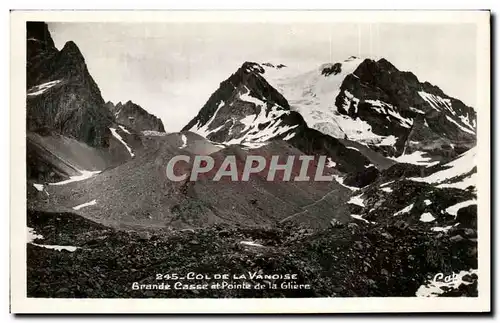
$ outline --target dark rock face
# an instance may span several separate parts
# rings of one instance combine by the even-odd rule
[[[89,73],[84,59],[76,44],[70,41],[66,43],[62,50],[57,50],[51,37],[46,24],[41,22],[27,22],[27,131],[35,131],[40,128],[46,127],[95,147],[108,147],[110,134],[109,127],[113,119],[111,113],[105,106],[99,89]]]
[[[432,155],[440,155],[444,148],[448,147],[446,158],[454,157],[475,145],[476,139],[476,111],[459,100],[448,96],[440,89],[427,82],[421,83],[413,73],[400,71],[384,58],[377,61],[366,59],[357,68],[353,73],[346,76],[340,89],[340,94],[336,97],[335,104],[339,112],[352,118],[365,121],[371,126],[373,133],[384,136],[392,135],[397,136],[396,151],[384,151],[386,155],[398,156],[403,153],[410,154],[414,151],[424,151]],[[372,148],[380,150],[379,147]]]
[[[341,63],[336,63],[331,66],[323,68],[321,72],[322,75],[327,76],[331,75],[331,74],[335,75],[339,74],[342,70],[341,67]]]
[[[280,68],[286,67],[286,65],[279,63],[281,64],[276,64],[276,65],[269,62],[266,62],[261,64],[263,66],[264,66],[277,69],[282,69]]]
[[[296,135],[289,140],[290,143],[305,153],[311,155],[323,155],[328,156],[337,163],[335,168],[341,172],[346,173],[362,171],[370,162],[366,156],[355,150],[349,149],[337,139],[324,134],[314,129],[309,128],[303,121],[303,125],[297,128]],[[302,118],[297,112],[297,116]]]
[[[36,67],[40,61],[42,61],[49,56],[57,53],[53,39],[52,39],[46,23],[42,22],[27,22],[27,57],[28,79],[28,85],[30,85],[30,81],[31,79],[29,71]]]
[[[373,166],[369,167],[363,171],[350,174],[345,178],[344,183],[345,184],[349,186],[358,187],[364,187],[374,182],[379,176],[380,172]]]
[[[470,205],[470,206],[462,208],[457,212],[457,222],[463,227],[472,228],[470,229],[477,230],[477,205]]]
[[[149,113],[138,105],[128,100],[124,105],[120,102],[115,105],[112,102],[108,101],[106,105],[113,115],[118,123],[122,124],[128,128],[132,129],[137,132],[149,130],[160,132],[165,132],[164,126],[161,120],[157,117]]]
[[[336,139],[308,127],[302,116],[298,113],[290,110],[287,100],[263,78],[264,70],[258,63],[246,62],[232,75],[226,80],[222,82],[218,90],[214,92],[195,118],[190,121],[183,129],[198,132],[210,140],[225,144],[248,144],[263,143],[271,140],[284,139],[306,154],[329,156],[334,161],[338,164],[338,171],[345,172],[360,170],[369,163],[368,159],[357,151],[348,149]]]

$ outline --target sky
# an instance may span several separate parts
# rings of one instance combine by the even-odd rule
[[[472,24],[401,24],[311,23],[290,24],[286,23],[125,23],[54,23],[49,23],[49,28],[57,48],[61,49],[67,41],[74,40],[83,54],[90,73],[98,85],[105,101],[124,102],[130,100],[162,119],[167,131],[178,131],[194,117],[223,80],[227,79],[244,61],[281,63],[307,72],[323,64],[341,61],[351,56],[378,58],[384,57],[400,70],[413,72],[421,82],[426,81],[438,86],[447,94],[458,99],[471,106],[476,106],[476,26]]]

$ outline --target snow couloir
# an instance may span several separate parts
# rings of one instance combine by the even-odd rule
[[[190,174],[186,171],[180,175],[178,166],[179,162],[190,164],[192,157],[185,155],[179,155],[172,158],[168,163],[166,169],[167,178],[172,181],[179,182],[187,180],[196,181],[199,175],[215,171],[215,175],[212,178],[213,181],[218,181],[227,176],[232,181],[248,181],[251,174],[267,172],[266,181],[273,181],[277,180],[286,181],[291,181],[292,171],[295,169],[299,170],[298,175],[293,178],[293,181],[333,181],[333,175],[325,175],[324,170],[326,163],[327,156],[319,156],[314,177],[310,176],[309,165],[315,160],[315,156],[299,155],[296,162],[296,156],[287,156],[286,162],[279,163],[280,156],[271,156],[269,164],[265,157],[256,155],[248,155],[244,163],[243,167],[238,166],[236,156],[230,155],[226,156],[222,163],[214,171],[215,163],[214,157],[208,156],[194,156],[193,162],[190,168]],[[276,177],[277,172],[282,172],[283,176]]]

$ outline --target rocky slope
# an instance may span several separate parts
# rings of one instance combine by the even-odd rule
[[[156,298],[175,297],[358,297],[375,296],[436,297],[477,296],[477,249],[477,213],[475,183],[475,150],[470,150],[450,163],[431,167],[406,164],[397,164],[383,171],[374,183],[352,193],[345,204],[353,222],[344,223],[334,220],[320,228],[311,227],[310,222],[281,221],[278,225],[257,226],[237,225],[224,221],[200,228],[183,229],[161,226],[144,227],[140,230],[117,230],[85,219],[74,213],[47,213],[36,211],[28,211],[28,226],[41,236],[28,244],[28,295],[35,297],[152,297]],[[152,290],[150,286],[161,283],[173,286],[178,280],[171,277],[158,280],[157,274],[177,274],[183,278],[191,272],[207,274],[224,273],[246,277],[238,280],[228,278],[227,283],[253,285],[261,283],[267,287],[260,290],[217,288],[212,290],[194,289]],[[293,273],[298,276],[294,280],[250,278],[250,273],[270,274]],[[188,279],[188,284],[209,285],[219,282],[211,278]],[[193,193],[201,194],[207,190],[202,181],[200,191],[193,185],[185,191],[192,197],[188,203],[195,203]],[[193,218],[193,209],[181,202],[179,215]],[[457,275],[454,280],[446,283],[434,279],[438,273]],[[323,215],[334,215],[331,207],[311,216],[316,222]],[[299,289],[284,288],[283,283],[306,286]],[[243,189],[228,187],[230,192],[249,193]],[[147,286],[140,290],[132,289],[133,282]],[[220,192],[224,200],[232,198],[226,192]],[[255,208],[263,205],[256,199]],[[240,208],[229,213],[242,213]],[[260,218],[254,209],[254,218]],[[55,248],[67,248],[58,252]],[[214,195],[212,190],[206,195]]]
[[[382,223],[390,222],[397,218],[401,219],[406,226],[415,225],[436,232],[446,232],[455,227],[473,229],[466,235],[474,239],[477,222],[476,163],[476,149],[474,148],[461,155],[456,159],[448,163],[431,167],[403,164],[396,165],[382,172],[373,184],[355,192],[350,200],[351,207],[350,211],[352,216],[358,221]]]
[[[114,165],[120,164],[125,159],[129,157],[127,152],[123,149],[123,145],[115,140],[110,140],[110,145],[107,149],[93,147],[72,138],[67,137],[53,131],[27,132],[27,178],[37,183],[52,182],[57,182],[72,176],[76,176],[80,175],[81,171],[99,171]]]
[[[300,173],[300,164],[297,158],[304,154],[286,142],[276,141],[260,148],[245,150],[237,146],[225,148],[217,147],[198,135],[187,132],[145,137],[146,150],[125,164],[110,168],[79,181],[47,186],[37,193],[32,206],[36,210],[67,212],[75,212],[103,224],[115,227],[144,229],[150,227],[196,228],[218,223],[255,226],[272,226],[284,222],[302,223],[312,227],[328,227],[332,219],[342,222],[349,220],[346,202],[351,191],[335,181],[327,182],[294,182],[293,178]],[[194,156],[210,152],[215,161],[214,171],[200,175],[196,181],[174,182],[166,177],[166,167],[171,158],[178,155]],[[247,155],[257,155],[265,158],[267,166],[261,172],[251,175],[248,181],[231,182],[227,176],[213,182],[213,177],[227,156],[234,156],[240,178]],[[267,181],[270,158],[277,154],[284,156],[280,162],[284,162],[286,156],[296,156],[297,160],[291,172],[292,181],[282,181],[283,173],[278,171],[274,181]],[[176,174],[191,174],[191,163],[178,162],[175,169]],[[318,160],[310,163],[307,174],[314,179]],[[324,174],[340,174],[334,169],[326,168]]]
[[[28,264],[28,297],[121,298],[125,297],[142,298],[308,297],[431,296],[477,296],[477,275],[472,268],[477,268],[477,242],[470,239],[457,240],[453,237],[463,231],[453,229],[436,239],[436,234],[416,227],[402,227],[396,221],[382,225],[372,225],[364,223],[342,225],[318,231],[292,226],[277,228],[238,228],[218,225],[203,229],[175,231],[161,230],[147,232],[119,231],[97,224],[70,213],[61,214],[28,212],[28,226],[34,229],[37,239],[27,244]],[[224,281],[233,284],[265,285],[262,289],[223,288],[209,289],[174,289],[174,283],[211,286]],[[459,277],[455,282],[440,285],[431,282],[436,273],[455,273]],[[250,277],[250,273],[265,274],[296,274],[295,279],[266,278]],[[208,278],[184,279],[190,272],[208,275]],[[172,287],[167,290],[153,289],[153,285],[163,283]],[[225,280],[212,279],[216,273],[231,275]],[[300,289],[286,288],[281,283],[306,286]],[[144,285],[143,290],[132,289],[133,283]],[[59,251],[53,248],[66,248]]]

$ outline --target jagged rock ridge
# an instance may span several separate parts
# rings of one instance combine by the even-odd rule
[[[144,109],[140,106],[136,104],[131,101],[127,101],[124,105],[119,101],[115,106],[110,100],[106,104],[107,107],[111,112],[114,116],[116,121],[117,122],[137,132],[150,131],[165,132],[164,126],[161,120],[157,117],[149,113]]]

